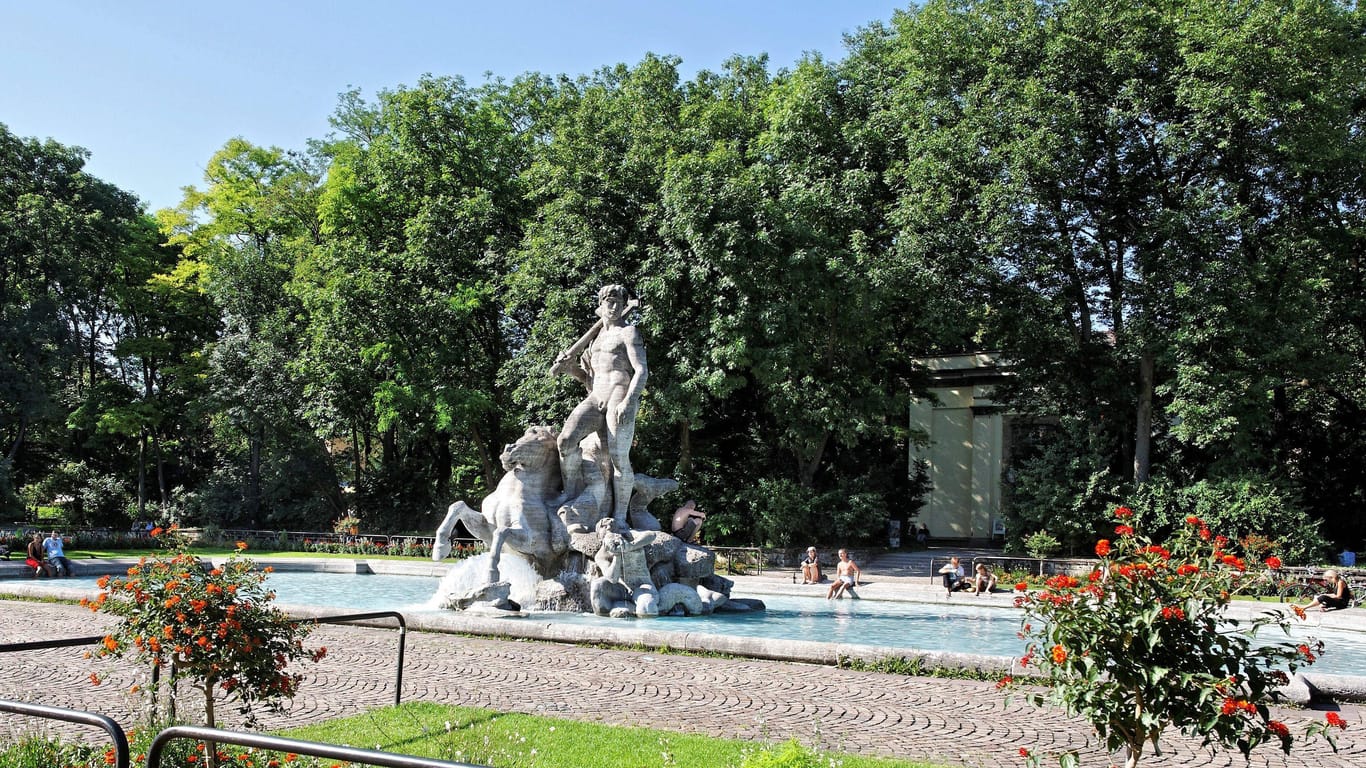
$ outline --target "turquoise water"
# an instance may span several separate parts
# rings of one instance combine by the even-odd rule
[[[941,604],[765,595],[745,595],[762,599],[768,610],[761,612],[691,617],[662,617],[654,619],[613,619],[587,614],[537,614],[562,623],[591,626],[622,627],[624,622],[648,622],[649,628],[683,632],[778,639],[790,639],[1001,656],[1021,656],[1024,644],[1017,636],[1020,613],[1013,609]],[[435,593],[439,579],[421,576],[343,574],[310,572],[275,572],[268,577],[270,587],[276,591],[278,603],[335,608],[340,613],[388,610],[415,611],[435,610],[426,604]],[[1317,673],[1366,676],[1366,633],[1331,629],[1300,627],[1295,630],[1297,638],[1315,637],[1325,642],[1328,650],[1311,669]],[[82,577],[44,582],[54,586],[95,588],[95,578]],[[1267,640],[1279,639],[1278,634],[1267,632]]]

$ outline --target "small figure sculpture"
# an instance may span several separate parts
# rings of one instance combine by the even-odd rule
[[[594,559],[600,575],[591,582],[590,601],[596,613],[616,617],[628,615],[647,616],[658,615],[656,587],[651,579],[649,567],[644,550],[650,543],[649,536],[633,537],[629,531],[623,534],[614,531],[612,518],[603,518],[596,527],[602,543]]]
[[[606,285],[599,292],[598,322],[574,345],[560,354],[551,368],[552,373],[571,375],[586,386],[590,394],[571,412],[560,433],[558,442],[565,501],[575,498],[582,490],[580,441],[595,431],[603,437],[611,463],[613,500],[612,516],[621,530],[628,527],[627,515],[634,478],[629,456],[640,400],[648,375],[644,344],[636,326],[625,324],[624,315],[635,305],[628,303],[628,290],[622,285]]]

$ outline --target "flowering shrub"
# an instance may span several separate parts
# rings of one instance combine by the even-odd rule
[[[1147,743],[1159,754],[1159,738],[1169,725],[1213,743],[1236,747],[1245,755],[1262,742],[1273,741],[1288,753],[1294,741],[1287,725],[1271,718],[1267,705],[1281,699],[1278,687],[1290,681],[1287,673],[1314,661],[1322,643],[1252,645],[1253,636],[1266,625],[1288,630],[1289,616],[1281,612],[1266,613],[1245,623],[1223,616],[1237,585],[1249,583],[1249,569],[1264,570],[1227,550],[1228,543],[1192,515],[1167,544],[1156,544],[1139,534],[1130,509],[1117,508],[1115,537],[1096,543],[1100,565],[1083,578],[1060,574],[1049,579],[1041,590],[1028,591],[1028,584],[1019,584],[1016,604],[1026,609],[1021,635],[1028,643],[1021,664],[1046,678],[1050,693],[1027,696],[1038,705],[1050,700],[1089,720],[1112,753],[1127,749],[1126,767],[1136,767]],[[1330,723],[1311,725],[1306,732],[1325,734]],[[1075,753],[1061,756],[1064,764],[1075,764]],[[1007,677],[999,687],[1015,688],[1015,681]],[[1267,568],[1278,569],[1281,563],[1271,556]],[[1038,765],[1039,756],[1028,753],[1030,764]]]
[[[169,547],[167,553],[145,557],[127,571],[126,577],[102,577],[98,583],[101,591],[95,599],[81,602],[92,610],[120,616],[121,620],[96,653],[100,656],[130,656],[170,672],[167,681],[173,694],[179,681],[186,680],[204,696],[206,726],[215,727],[214,700],[219,692],[235,700],[249,724],[254,724],[257,703],[273,711],[294,694],[301,676],[288,670],[289,661],[303,656],[319,661],[327,649],[305,650],[302,643],[312,626],[292,623],[285,614],[270,605],[275,593],[266,590],[263,583],[270,569],[255,570],[253,561],[241,555],[247,545],[238,541],[237,550],[221,568],[208,569],[185,550],[175,531],[155,530],[151,533]],[[98,674],[91,674],[91,683],[100,684]]]

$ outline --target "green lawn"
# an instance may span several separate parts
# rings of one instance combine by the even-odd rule
[[[648,766],[803,768],[832,765],[848,768],[936,768],[935,764],[842,753],[819,754],[790,744],[762,745],[755,742],[684,734],[653,729],[620,727],[562,719],[418,702],[413,702],[284,732],[283,736],[505,768],[640,768]]]
[[[837,752],[816,752],[793,741],[779,743],[716,738],[645,728],[617,726],[424,702],[413,702],[277,733],[280,737],[502,768],[742,768],[948,768],[938,764]],[[14,743],[0,746],[0,766],[7,768],[51,768],[54,764],[76,768],[98,768],[113,760],[106,747],[55,739],[36,732]],[[221,764],[235,768],[264,768],[287,765],[296,768],[336,768],[336,761],[243,749],[220,743],[219,748],[230,756]],[[169,742],[163,765],[200,765],[186,760],[186,755],[199,754],[198,745],[183,739]],[[135,758],[142,758],[158,728],[139,728],[129,744]],[[813,734],[818,730],[815,720],[811,725]]]

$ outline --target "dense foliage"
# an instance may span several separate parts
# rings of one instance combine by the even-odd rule
[[[1320,558],[1324,540],[1360,547],[1366,490],[1366,291],[1363,282],[1366,50],[1360,7],[1331,0],[1129,3],[1118,0],[932,0],[851,34],[843,61],[810,57],[773,71],[765,58],[740,56],[686,79],[677,59],[654,55],[580,76],[529,74],[476,86],[437,75],[375,94],[342,93],[330,134],[295,152],[229,140],[177,208],[146,216],[132,197],[83,173],[83,150],[0,134],[0,503],[15,517],[21,505],[61,503],[75,522],[114,524],[142,518],[313,530],[350,513],[371,529],[430,530],[452,498],[478,499],[497,479],[499,449],[529,423],[562,423],[574,382],[546,374],[550,361],[590,324],[596,287],[618,281],[638,291],[651,373],[637,428],[636,469],[675,477],[710,515],[705,535],[723,544],[873,539],[915,509],[905,401],[925,384],[916,358],[970,350],[998,349],[1018,374],[997,399],[1018,414],[1006,502],[1012,544],[1044,528],[1074,552],[1103,529],[1106,508],[1152,479],[1164,483],[1163,504],[1173,508],[1241,486],[1273,503],[1249,504],[1239,529],[1264,534],[1321,520],[1320,533],[1287,543],[1283,558]]]

